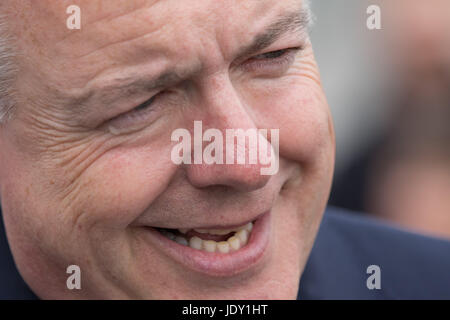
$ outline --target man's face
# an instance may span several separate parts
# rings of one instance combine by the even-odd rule
[[[14,118],[0,128],[0,175],[2,207],[10,244],[20,272],[36,294],[43,298],[77,298],[235,299],[295,298],[299,279],[313,242],[328,196],[334,161],[334,138],[330,115],[302,16],[302,2],[297,0],[201,1],[168,0],[164,1],[25,1],[11,1],[5,8],[18,15],[7,22],[18,38],[18,57],[19,75],[15,87],[18,104]],[[194,121],[202,121],[203,129],[214,128],[224,133],[226,129],[279,129],[279,171],[274,175],[260,175],[260,164],[174,164],[170,155],[175,144],[170,135],[178,128],[185,128],[193,134]],[[71,3],[81,7],[82,30],[66,29],[66,9]],[[66,268],[74,264],[81,268],[81,290],[68,290]],[[242,233],[230,242],[230,237],[250,222],[253,226],[246,242]],[[203,240],[190,241],[195,248],[181,244],[195,236]]]

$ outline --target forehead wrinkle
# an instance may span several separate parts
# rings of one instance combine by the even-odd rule
[[[98,55],[104,52],[114,52],[118,48],[115,46],[121,46],[125,45],[129,47],[150,37],[154,37],[158,34],[162,33],[167,26],[164,22],[163,15],[154,14],[155,7],[162,4],[160,0],[154,0],[150,2],[147,0],[139,5],[127,6],[125,11],[116,13],[117,9],[109,14],[95,21],[95,13],[89,18],[84,18],[82,28],[74,32],[67,31],[65,36],[60,38],[55,44],[55,48],[63,55],[84,61],[92,56]],[[82,46],[76,46],[74,51],[74,44],[82,43]],[[91,14],[88,10],[84,9],[87,13],[86,15]]]

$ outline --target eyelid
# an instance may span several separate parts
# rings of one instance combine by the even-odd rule
[[[158,95],[160,93],[157,93],[142,103],[136,106],[131,110],[129,111],[139,112],[144,109],[151,105],[154,101]]]
[[[245,61],[241,66],[248,72],[261,70],[264,71],[264,68],[279,68],[288,65],[293,62],[296,55],[299,52],[304,48],[301,47],[291,47],[293,48],[288,48],[276,50],[269,51],[252,57]],[[272,53],[276,53],[278,52],[283,52],[280,56],[273,58],[265,58],[264,56]]]
[[[258,55],[251,58],[252,59],[269,59],[269,60],[278,58],[282,56],[287,53],[288,53],[288,51],[292,49],[288,48],[287,49],[283,49],[271,51],[264,53]],[[274,53],[281,53],[280,56],[273,58],[268,58],[264,57],[264,56],[272,54],[276,54]]]
[[[153,113],[158,109],[157,103],[154,107],[155,101],[163,92],[160,92],[155,94],[151,97],[142,103],[136,106],[132,109],[126,112],[120,114],[113,118],[108,121],[108,129],[112,134],[117,135],[124,133],[133,132],[140,129],[141,123],[148,123],[149,117],[151,118]]]

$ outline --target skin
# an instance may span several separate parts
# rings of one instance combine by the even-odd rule
[[[298,1],[179,1],[101,1],[14,1],[1,5],[16,18],[8,24],[19,38],[18,49],[24,54],[18,59],[20,70],[16,85],[18,105],[14,118],[0,128],[0,181],[2,206],[9,242],[20,272],[35,293],[42,298],[247,299],[291,299],[296,297],[300,277],[315,237],[328,198],[334,162],[334,136],[330,113],[321,85],[311,45],[306,34],[290,31],[268,47],[252,56],[238,56],[239,50],[286,12],[298,11],[302,4]],[[174,228],[240,224],[269,209],[272,217],[269,248],[256,267],[229,276],[207,276],[183,267],[145,240],[146,226]],[[205,128],[280,128],[280,171],[274,176],[261,176],[259,165],[175,165],[170,161],[171,134],[177,127],[192,130],[194,120],[202,120]],[[74,99],[89,90],[97,94],[106,83],[122,77],[135,77],[153,74],[163,66],[176,64],[180,66],[198,67],[197,72],[178,84],[162,88],[165,92],[154,102],[152,116],[138,117],[136,122],[120,122],[123,128],[133,128],[128,132],[113,135],[108,129],[109,119],[129,111],[157,92],[128,92],[108,101]],[[282,63],[254,63],[253,56],[278,50],[303,46]],[[77,3],[82,9],[82,30],[67,30],[65,7]],[[82,273],[82,289],[70,291],[66,287],[66,267],[72,264],[80,265]],[[116,94],[110,91],[103,100]]]

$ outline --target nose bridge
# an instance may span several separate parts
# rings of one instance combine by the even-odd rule
[[[239,128],[243,129],[256,128],[256,125],[251,117],[249,113],[250,109],[246,107],[245,102],[233,85],[227,73],[218,73],[207,78],[203,84],[203,101],[206,115],[205,120],[207,125],[218,129]]]
[[[261,174],[263,168],[258,159],[258,144],[259,140],[257,127],[253,120],[245,103],[235,89],[227,74],[217,74],[210,77],[202,83],[202,124],[203,140],[201,144],[203,159],[186,166],[187,176],[192,185],[203,188],[216,185],[226,186],[243,191],[252,191],[263,187],[271,177]],[[215,143],[214,153],[210,153],[212,143]],[[208,155],[218,161],[207,161]],[[221,156],[217,157],[217,152],[221,152]],[[198,154],[199,150],[192,151]],[[253,160],[249,160],[252,154]],[[200,144],[196,143],[197,149]],[[193,147],[195,150],[195,141]],[[256,154],[256,162],[254,158]]]

